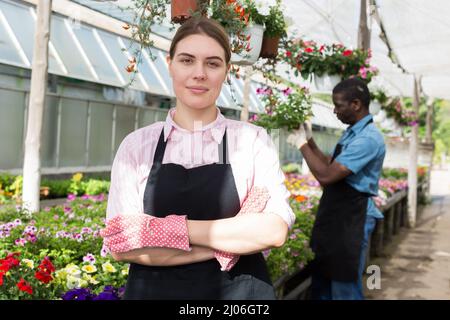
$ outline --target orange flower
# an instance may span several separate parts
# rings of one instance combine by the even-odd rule
[[[302,195],[299,195],[295,197],[295,200],[298,202],[303,202],[307,200],[307,197],[306,197]]]
[[[136,69],[136,64],[131,64],[126,67],[126,71],[129,73],[134,72]]]

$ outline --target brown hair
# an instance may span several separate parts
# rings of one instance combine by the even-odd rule
[[[199,34],[203,34],[208,36],[212,38],[218,42],[225,52],[225,60],[228,65],[231,58],[231,54],[230,41],[228,36],[224,28],[215,20],[207,18],[202,16],[192,17],[179,27],[173,39],[171,44],[169,53],[172,60],[175,53],[177,43],[183,39],[191,35]]]

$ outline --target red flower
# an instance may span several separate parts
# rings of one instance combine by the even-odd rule
[[[310,47],[307,47],[305,50],[305,52],[310,53],[314,51],[314,49]]]
[[[33,292],[32,288],[22,277],[19,282],[15,285],[20,289],[18,290],[23,291],[29,293],[31,295]]]
[[[3,279],[4,273],[2,272],[0,272],[0,286],[4,285],[3,284]]]
[[[45,272],[41,271],[36,271],[35,276],[35,278],[43,283],[47,284],[48,283],[53,280],[53,278],[50,273]]]
[[[354,51],[348,49],[343,52],[343,56],[350,56],[353,52]]]
[[[292,55],[291,51],[286,51],[286,55],[287,57],[291,57]]]
[[[40,265],[39,264],[38,269],[42,271],[47,273],[51,273],[55,271],[55,267],[53,265],[49,257],[45,257],[42,261]]]
[[[20,261],[14,257],[21,255],[20,254],[19,252],[14,252],[16,253],[12,253],[8,254],[6,258],[0,260],[0,271],[4,271],[5,272],[9,271],[12,267],[18,266],[20,263]]]

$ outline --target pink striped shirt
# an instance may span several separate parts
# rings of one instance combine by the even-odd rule
[[[288,203],[289,193],[284,184],[285,177],[280,168],[278,153],[272,140],[265,129],[245,122],[227,119],[219,111],[216,120],[206,126],[196,129],[192,132],[178,126],[173,120],[173,115],[176,109],[170,109],[165,122],[158,122],[130,133],[122,142],[118,150],[113,163],[107,210],[107,220],[118,214],[143,213],[143,198],[148,176],[153,164],[153,159],[160,133],[164,129],[164,138],[167,143],[163,163],[173,163],[181,165],[188,169],[214,163],[219,161],[218,145],[221,141],[226,127],[228,150],[228,160],[231,165],[241,205],[253,186],[265,187],[269,190],[270,198],[264,211],[277,214],[283,218],[291,229],[295,216]]]

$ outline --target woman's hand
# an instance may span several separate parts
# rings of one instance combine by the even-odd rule
[[[105,228],[100,231],[100,235],[104,238],[104,242],[110,251],[114,253],[126,252],[135,249],[147,247],[157,247],[172,248],[190,251],[188,230],[187,227],[186,216],[170,215],[164,218],[160,218],[145,214],[134,214],[132,215],[119,215],[107,221]]]

